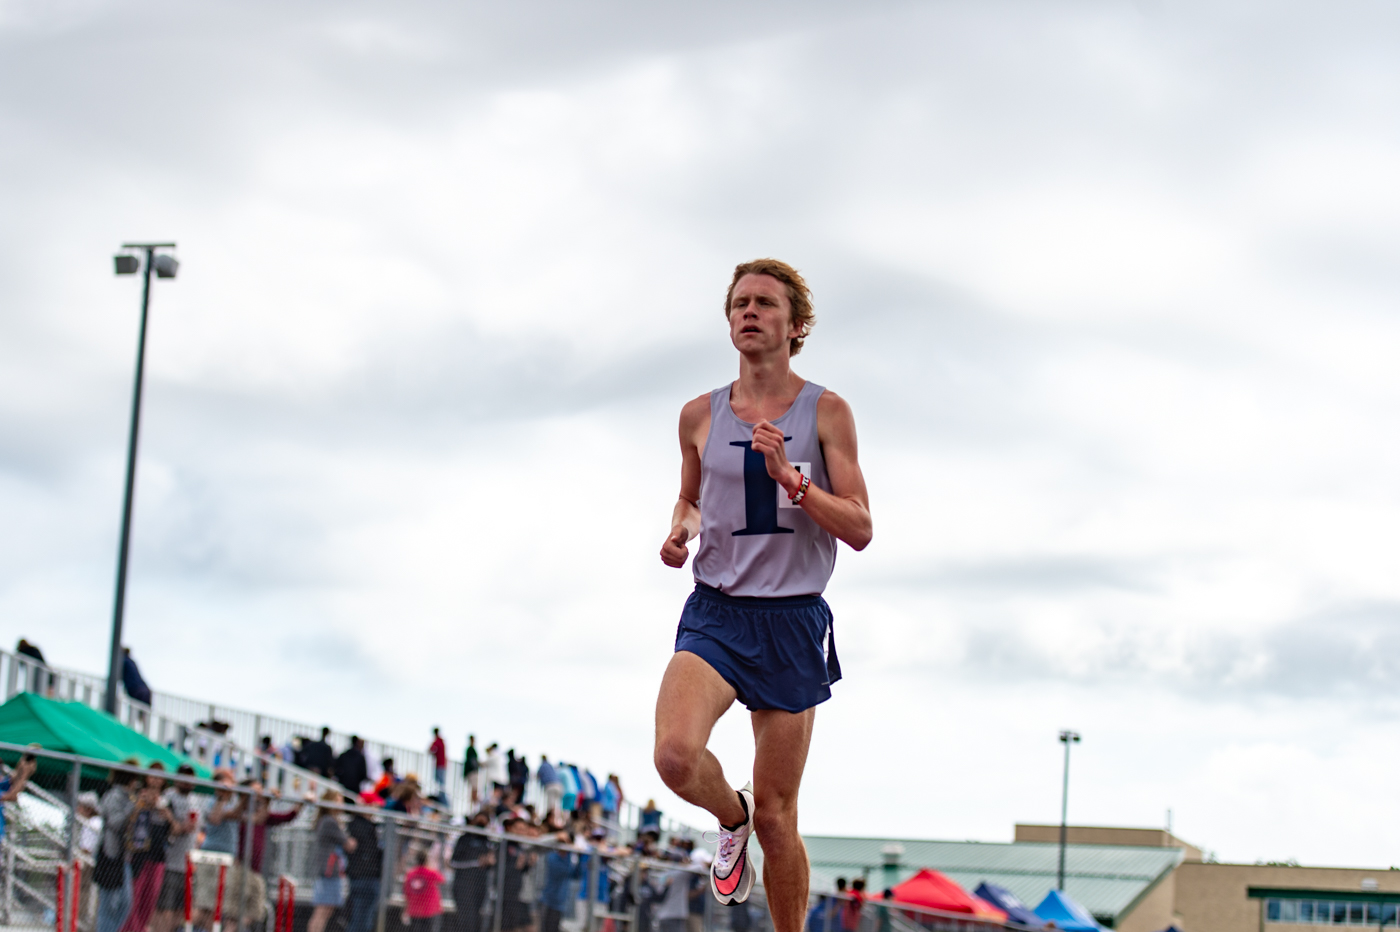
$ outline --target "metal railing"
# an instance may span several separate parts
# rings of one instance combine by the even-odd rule
[[[269,736],[278,749],[297,737],[309,740],[320,734],[319,726],[155,691],[150,706],[136,701],[119,688],[117,718],[132,729],[163,745],[180,751],[209,767],[228,766],[240,774],[266,774],[269,767],[292,784],[320,786],[328,779],[294,766],[277,756],[258,752],[262,736]],[[5,686],[4,700],[26,691],[101,709],[107,679],[77,671],[44,665],[26,655],[0,649],[0,678]],[[435,784],[435,762],[429,753],[362,737],[365,742],[365,755],[373,773],[383,758],[393,758],[397,774],[416,773],[427,794],[443,789],[453,813],[461,815],[471,811],[471,788],[463,773],[463,762],[449,759],[444,788]],[[613,828],[627,838],[634,837],[641,824],[641,808],[627,800],[620,805]],[[540,807],[545,803],[542,789],[533,773],[522,801]],[[332,731],[328,741],[337,752],[350,746],[350,733]],[[696,830],[665,816],[660,829],[666,833]],[[227,730],[219,733],[200,723],[228,725]]]
[[[397,928],[405,911],[413,912],[404,887],[417,860],[427,861],[446,873],[440,914],[464,932],[510,932],[523,916],[533,925],[543,914],[541,899],[547,885],[546,855],[552,850],[580,864],[574,887],[585,878],[592,897],[567,896],[568,914],[560,916],[562,932],[627,932],[638,927],[647,903],[630,899],[626,891],[637,886],[660,862],[608,843],[565,845],[551,838],[450,824],[444,812],[422,817],[329,801],[289,801],[276,792],[154,771],[64,753],[0,742],[0,753],[29,754],[64,763],[71,772],[66,795],[30,785],[22,795],[23,803],[6,806],[12,829],[1,842],[0,925],[53,928],[59,870],[77,857],[90,875],[93,859],[77,850],[76,802],[83,766],[137,774],[167,783],[177,780],[204,792],[193,799],[207,812],[210,790],[266,801],[266,809],[249,803],[240,819],[239,857],[230,876],[226,920],[236,929],[278,924],[283,909],[269,909],[272,891],[294,891],[285,906],[290,913],[315,907],[329,881],[340,899],[363,904],[366,898],[345,897],[345,885],[363,895],[363,880],[373,879],[373,928],[380,932]],[[363,862],[350,858],[348,877],[337,871],[327,877],[317,846],[319,818],[364,820],[381,855],[371,876],[364,876]],[[490,862],[473,878],[471,869],[451,870],[453,852],[463,835],[476,840]],[[262,824],[262,812],[278,814],[290,820],[276,827]],[[700,869],[671,864],[666,866],[700,875]],[[473,904],[478,922],[467,919],[468,904]],[[86,917],[77,928],[91,932]],[[441,917],[434,926],[444,932]],[[481,895],[472,900],[473,885]]]
[[[703,932],[772,932],[762,885],[743,909],[720,906],[710,894],[705,867],[605,842],[566,841],[520,822],[483,828],[450,824],[443,812],[425,818],[329,801],[293,801],[258,787],[236,786],[0,742],[0,754],[29,753],[63,763],[69,770],[66,792],[25,789],[22,803],[6,806],[11,828],[1,843],[0,924],[52,929],[59,869],[76,858],[89,878],[92,860],[77,848],[76,802],[83,765],[192,785],[191,799],[207,812],[212,790],[247,801],[238,817],[241,842],[229,874],[223,919],[227,930],[281,932],[307,920],[318,909],[344,914],[349,932],[392,932],[407,924],[416,932],[680,932],[662,920],[681,898]],[[810,900],[805,932],[970,932],[1004,927],[988,919],[872,899],[859,910],[831,906],[851,899],[819,893]],[[195,893],[195,927],[206,928],[221,917],[199,915],[200,897]],[[85,905],[77,932],[92,932],[92,909]],[[597,826],[584,822],[580,839]],[[268,825],[267,813],[286,821]]]

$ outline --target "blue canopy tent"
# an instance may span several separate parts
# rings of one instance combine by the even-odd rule
[[[1045,922],[1006,888],[990,884],[984,881],[973,891],[976,896],[988,902],[1007,913],[1009,921],[1034,928],[1040,928]]]
[[[1035,909],[1035,914],[1046,922],[1054,921],[1059,929],[1071,932],[1101,932],[1102,928],[1086,909],[1063,892],[1051,890]]]

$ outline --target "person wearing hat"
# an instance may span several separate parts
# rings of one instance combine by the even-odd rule
[[[103,822],[99,812],[99,797],[94,791],[86,791],[79,794],[76,801],[76,813],[79,830],[77,846],[87,861],[95,860],[97,847],[101,843]],[[79,901],[81,905],[80,925],[84,928],[91,928],[95,920],[96,898],[92,894],[92,870],[83,870],[81,874],[81,888]]]
[[[102,820],[98,814],[99,798],[94,791],[85,791],[78,795],[76,804],[78,820],[80,826],[78,844],[81,851],[90,858],[93,856],[100,838]]]

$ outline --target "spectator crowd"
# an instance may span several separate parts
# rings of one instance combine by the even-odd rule
[[[486,932],[499,926],[504,932],[562,932],[590,898],[603,913],[632,911],[643,920],[638,932],[700,932],[696,919],[707,901],[706,853],[684,836],[663,841],[662,815],[652,800],[639,812],[634,831],[624,832],[619,817],[626,800],[617,774],[601,779],[586,767],[541,755],[534,769],[522,754],[493,742],[479,749],[474,735],[468,735],[457,786],[464,798],[451,805],[447,743],[436,727],[426,748],[432,774],[401,772],[392,756],[371,761],[364,741],[353,734],[338,752],[327,727],[316,738],[295,735],[279,746],[270,735],[261,736],[254,761],[242,760],[237,771],[214,762],[214,791],[195,791],[192,766],[113,770],[104,791],[78,794],[75,815],[78,847],[89,864],[80,893],[82,932],[172,932],[185,921],[187,904],[195,930],[227,929],[241,917],[243,932],[267,923],[272,876],[285,871],[302,879],[299,903],[311,906],[305,932],[326,932],[334,921],[348,932],[369,932],[378,916],[386,866],[391,867],[395,907],[414,932]],[[130,698],[149,705],[153,696],[128,648],[123,650],[123,684]],[[282,761],[334,784],[292,800],[281,797],[304,787],[271,762]],[[414,818],[402,826],[393,865],[385,865],[385,822],[374,809]],[[13,803],[34,771],[28,757],[0,782],[0,800]],[[44,692],[53,682],[41,649],[23,638],[15,651],[41,666],[33,685]],[[304,863],[270,862],[269,846],[282,845]],[[229,725],[212,719],[198,726],[222,736]],[[638,854],[652,864],[629,877]],[[735,913],[730,927],[746,932],[746,924]]]
[[[240,776],[226,767],[214,771],[215,792],[193,792],[188,764],[171,774],[159,762],[142,771],[113,770],[105,792],[78,797],[79,846],[94,864],[86,880],[96,891],[95,908],[83,910],[93,932],[172,932],[184,921],[187,895],[195,929],[211,930],[220,918],[225,930],[242,915],[245,930],[263,927],[269,911],[269,875],[289,870],[302,880],[300,903],[311,908],[305,932],[326,932],[334,920],[349,932],[369,932],[377,920],[386,867],[391,867],[395,906],[412,932],[488,932],[498,909],[503,932],[562,932],[591,898],[603,913],[637,911],[646,921],[643,932],[700,932],[692,919],[707,900],[706,853],[684,836],[663,841],[660,810],[649,800],[633,832],[624,833],[617,818],[625,798],[616,773],[600,781],[588,768],[542,756],[533,771],[525,758],[492,742],[479,752],[470,735],[462,773],[471,796],[465,815],[454,817],[443,787],[448,757],[438,728],[428,749],[436,766],[429,785],[384,758],[373,780],[363,741],[353,736],[345,749],[335,754],[325,728],[318,739],[305,739],[277,749],[264,737],[260,754],[284,759],[339,784],[293,800],[266,788],[256,763]],[[270,830],[280,826],[301,834],[300,845],[287,833],[273,833],[271,843],[304,854],[304,864],[269,864]],[[396,828],[395,863],[386,866],[385,820],[374,809],[416,817]],[[655,864],[630,878],[635,855],[675,867],[658,870]],[[195,851],[226,855],[222,895],[216,859],[186,856]],[[28,775],[21,766],[0,793],[20,788]]]

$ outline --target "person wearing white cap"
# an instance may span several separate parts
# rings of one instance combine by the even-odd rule
[[[76,807],[80,829],[78,843],[80,850],[89,857],[93,856],[101,836],[102,818],[98,813],[99,799],[95,792],[88,791],[78,794]]]
[[[96,792],[86,791],[78,795],[75,809],[79,828],[78,847],[89,861],[95,859],[96,851],[102,837],[103,820],[99,813],[100,800]],[[81,905],[80,925],[84,928],[92,928],[95,923],[97,899],[91,892],[93,879],[91,870],[84,870],[81,874],[81,888],[79,901]]]

